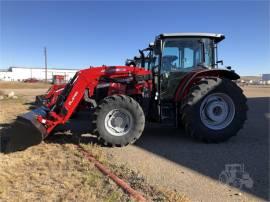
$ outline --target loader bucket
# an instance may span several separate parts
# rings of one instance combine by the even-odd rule
[[[14,123],[13,123],[7,128],[2,129],[1,132],[0,139],[1,143],[0,147],[0,151],[4,153],[8,153],[23,150],[31,146],[36,145],[42,142],[43,139],[47,136],[47,132],[45,127],[39,122],[38,122],[36,118],[38,114],[39,115],[45,116],[47,112],[46,111],[44,107],[39,108],[22,115],[18,116]]]

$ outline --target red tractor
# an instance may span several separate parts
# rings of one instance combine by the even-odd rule
[[[146,122],[156,122],[168,127],[177,127],[182,124],[190,136],[198,140],[206,142],[222,142],[237,134],[242,127],[246,119],[247,109],[246,98],[240,88],[233,81],[239,79],[239,75],[229,68],[225,69],[218,69],[217,50],[217,43],[226,38],[221,34],[195,33],[172,33],[170,34],[161,34],[156,37],[155,42],[146,49],[141,51],[142,67],[122,66],[103,66],[81,70],[69,81],[53,106],[48,108],[42,107],[18,117],[13,127],[18,131],[1,138],[3,150],[10,151],[23,149],[31,145],[37,144],[50,135],[57,125],[66,123],[78,107],[83,103],[88,103],[94,111],[92,120],[93,132],[105,145],[116,146],[124,146],[135,142],[143,133]],[[144,55],[147,51],[148,67],[145,66]]]
[[[35,105],[40,106],[44,106],[49,108],[54,105],[57,100],[58,97],[64,89],[66,84],[67,83],[63,83],[59,84],[59,83],[51,86],[46,93],[46,94],[36,96]],[[128,66],[135,66],[139,67],[146,66],[148,66],[144,64],[147,63],[149,60],[149,58],[145,58],[143,59],[144,63],[143,65],[142,63],[142,57],[145,55],[138,57],[136,56],[132,59],[127,59],[125,65]],[[59,76],[60,75],[56,75],[54,76]],[[147,50],[149,49],[146,49],[143,51]],[[142,53],[141,50],[140,52]],[[85,108],[80,108],[83,109]],[[59,77],[55,77],[57,78]]]

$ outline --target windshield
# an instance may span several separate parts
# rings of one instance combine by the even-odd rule
[[[199,38],[187,38],[183,39],[165,39],[164,46],[162,54],[162,59],[161,72],[182,71],[190,71],[199,65],[202,65],[208,67],[212,67],[214,63],[213,56],[213,41],[207,38],[202,40]],[[204,46],[204,51],[203,49]],[[204,58],[203,56],[204,53]]]

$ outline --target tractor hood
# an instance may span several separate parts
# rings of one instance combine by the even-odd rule
[[[108,77],[116,77],[118,76],[123,77],[135,75],[150,75],[151,73],[152,72],[143,68],[138,67],[122,66],[102,66],[100,67],[93,67],[79,71],[79,73],[86,75],[92,75],[90,76],[103,74],[103,76]]]

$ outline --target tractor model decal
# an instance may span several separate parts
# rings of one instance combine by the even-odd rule
[[[72,104],[78,94],[78,91],[76,91],[72,97],[72,98],[68,103],[70,106]]]

